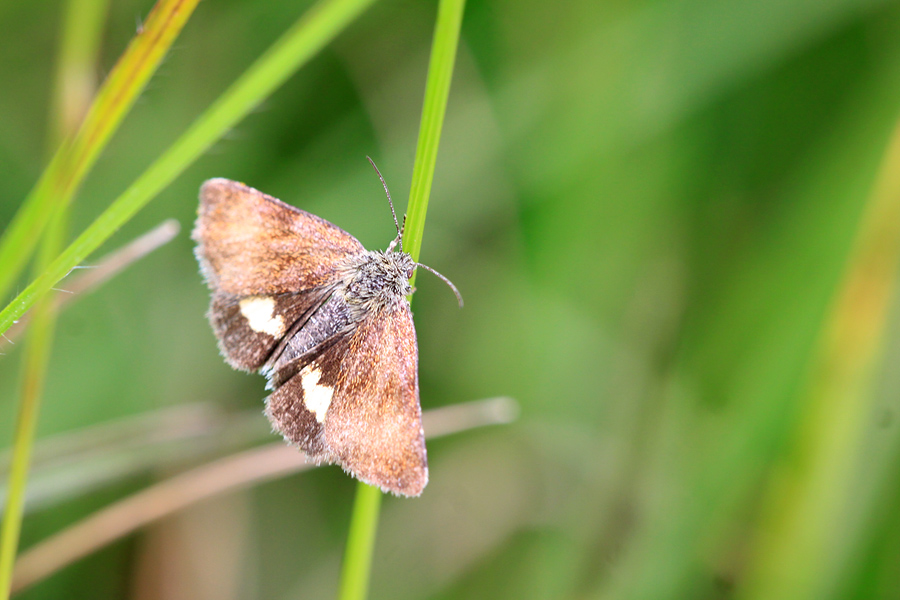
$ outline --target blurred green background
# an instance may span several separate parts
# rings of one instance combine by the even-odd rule
[[[513,396],[522,407],[519,421],[429,442],[431,481],[421,499],[385,499],[374,564],[371,598],[900,598],[900,330],[895,316],[883,324],[883,350],[869,368],[872,382],[848,405],[852,434],[807,461],[835,462],[830,486],[810,505],[813,552],[804,553],[777,518],[795,445],[810,429],[809,373],[900,108],[900,2],[884,0],[764,0],[598,1],[469,0],[420,259],[455,281],[467,304],[461,312],[444,283],[422,272],[413,305],[419,338],[423,409],[499,395]],[[119,419],[201,404],[209,437],[155,424],[156,446],[99,450],[88,460],[38,474],[23,532],[22,548],[165,476],[268,437],[262,412],[263,378],[232,371],[221,359],[204,316],[208,300],[189,242],[198,188],[210,176],[237,179],[338,224],[370,248],[385,248],[395,234],[380,185],[364,156],[375,158],[401,210],[408,193],[436,2],[385,0],[376,4],[116,235],[104,250],[112,250],[171,216],[183,225],[178,238],[67,309],[60,320],[39,428],[42,441]],[[334,596],[356,482],[330,466],[210,501],[76,563],[23,594],[21,598],[329,598]],[[204,1],[77,196],[70,228],[80,232],[309,6],[309,2]],[[59,1],[0,6],[0,223],[5,227],[45,166],[51,91],[61,18]],[[96,74],[108,73],[152,2],[118,0],[109,7]],[[10,446],[22,347],[3,344],[0,360],[0,448]],[[765,562],[774,560],[796,580],[780,580]]]

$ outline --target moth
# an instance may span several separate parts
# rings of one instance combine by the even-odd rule
[[[417,342],[408,296],[414,291],[408,282],[418,265],[434,273],[451,286],[462,307],[460,294],[450,281],[429,267],[416,263],[402,248],[402,235],[386,183],[376,167],[390,204],[398,234],[385,251],[368,251],[352,235],[323,219],[238,182],[220,178],[207,180],[200,189],[198,216],[192,238],[197,242],[195,253],[212,296],[208,316],[222,355],[233,368],[264,373],[271,393],[265,401],[265,412],[275,430],[317,463],[335,463],[360,480],[401,496],[418,496],[429,481],[419,399]]]

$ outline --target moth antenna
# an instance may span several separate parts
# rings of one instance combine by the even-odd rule
[[[373,167],[381,182],[385,191],[389,203],[396,229],[398,234],[397,238],[389,247],[389,251],[393,250],[398,240],[402,249],[402,231],[397,218],[388,187],[382,175],[372,159],[368,156],[366,156],[367,159]]]
[[[450,287],[457,298],[460,309],[463,307],[463,300],[460,293],[454,284],[447,278],[432,268],[426,265],[419,263],[415,263],[416,266],[421,267],[434,274],[444,282]]]

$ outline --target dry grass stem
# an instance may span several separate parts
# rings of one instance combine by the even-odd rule
[[[67,292],[54,298],[56,312],[88,292],[92,291],[132,264],[173,239],[180,230],[180,225],[175,219],[169,219],[136,239],[102,258],[96,266],[83,268],[69,280],[63,283],[64,287],[56,291]],[[30,319],[30,313],[25,313],[4,335],[6,342],[13,343],[24,332]]]
[[[12,591],[18,592],[45,578],[61,568],[138,529],[205,499],[308,469],[315,466],[306,462],[304,455],[293,448],[278,442],[228,456],[167,479],[99,511],[20,554],[15,568]],[[437,437],[483,426],[508,423],[517,416],[518,408],[513,399],[502,397],[461,404],[429,411],[424,414],[426,434],[430,437]]]

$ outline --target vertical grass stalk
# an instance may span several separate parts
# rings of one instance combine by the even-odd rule
[[[440,137],[444,119],[458,44],[465,0],[440,0],[424,97],[422,114],[409,198],[408,213],[404,234],[404,250],[410,254],[414,260],[418,261],[422,243],[425,220],[435,168]]]
[[[358,482],[351,519],[347,545],[344,556],[341,575],[341,587],[339,596],[340,600],[360,600],[366,598],[369,585],[372,559],[375,542],[382,495],[381,491],[376,487]]]
[[[439,4],[426,84],[404,236],[404,249],[417,261],[420,253],[428,204],[434,173],[440,137],[447,105],[465,4],[464,0],[442,0]],[[360,481],[358,486],[351,519],[341,576],[339,600],[361,600],[367,597],[373,551],[380,509],[381,491]]]
[[[57,304],[48,296],[36,306],[28,334],[23,360],[18,411],[14,433],[7,497],[0,527],[0,600],[5,600],[9,597],[23,518],[25,494],[37,421],[52,349],[57,315]],[[102,28],[107,4],[106,0],[68,0],[63,26],[63,32],[57,62],[57,73],[52,110],[48,116],[51,123],[48,150],[56,148],[75,131],[91,103],[96,87],[94,72],[97,62]],[[68,227],[68,202],[57,202],[49,206],[49,224],[40,243],[40,250],[34,267],[38,276],[62,249]]]
[[[29,327],[23,360],[19,399],[19,407],[14,432],[7,498],[0,527],[0,600],[7,600],[9,596],[22,521],[28,473],[41,400],[53,343],[57,312],[52,298],[46,296],[35,308],[34,316]],[[68,208],[60,205],[41,243],[40,255],[36,267],[41,270],[52,256],[60,250],[66,226]]]

